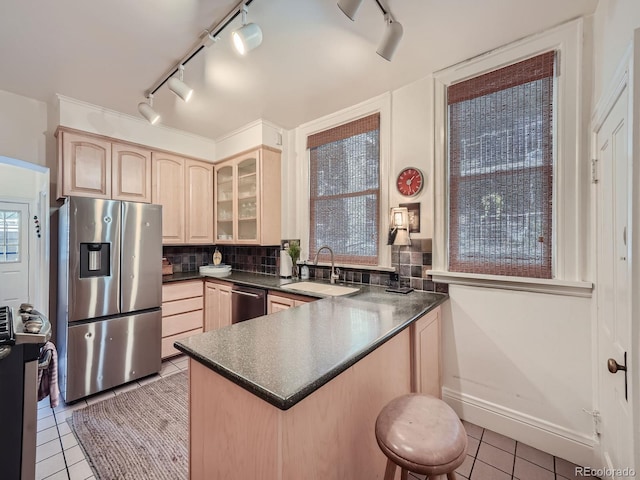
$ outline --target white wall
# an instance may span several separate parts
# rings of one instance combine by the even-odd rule
[[[608,87],[621,60],[625,51],[632,41],[633,30],[640,27],[640,3],[636,0],[599,0],[594,16],[594,72],[593,105],[596,105],[604,90]]]
[[[389,203],[390,207],[397,206],[401,203],[420,203],[420,232],[411,234],[411,238],[433,238],[433,202],[434,194],[433,171],[433,116],[432,112],[433,100],[433,81],[430,76],[412,83],[392,92],[391,113],[392,117],[391,126],[391,165],[389,183]],[[426,180],[422,190],[416,197],[407,198],[399,194],[396,187],[396,180],[398,174],[404,167],[418,167],[425,176]]]
[[[450,302],[443,315],[443,397],[464,418],[540,449],[584,465],[591,464],[593,439],[591,417],[582,410],[592,410],[591,299],[585,298],[450,285]]]
[[[222,160],[238,153],[261,145],[265,145],[282,150],[286,150],[286,133],[284,129],[274,124],[264,120],[259,119],[214,140],[216,143],[216,160]]]
[[[137,143],[154,148],[161,149],[200,159],[214,161],[216,156],[215,140],[160,125],[151,125],[143,119],[104,108],[62,96],[58,96],[59,102],[58,107],[59,116],[57,123],[63,126]]]
[[[44,166],[46,165],[46,147],[47,115],[47,104],[36,100],[0,90],[0,155],[25,161]]]

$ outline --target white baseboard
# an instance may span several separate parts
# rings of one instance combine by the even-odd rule
[[[509,437],[543,451],[570,461],[578,465],[598,468],[595,452],[596,441],[593,437],[502,406],[491,402],[443,387],[442,392],[442,399],[453,408],[460,418],[488,429]]]

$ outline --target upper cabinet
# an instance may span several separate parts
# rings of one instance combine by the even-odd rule
[[[263,146],[221,161],[215,165],[215,244],[237,244],[270,245],[279,244],[281,232],[281,180],[280,151]]]
[[[152,203],[163,205],[163,244],[175,245],[180,244],[213,244],[213,165],[209,163],[193,160],[170,154],[153,152],[152,157]]]
[[[147,203],[151,203],[151,151],[140,148],[118,143],[112,143],[112,199]]]
[[[186,215],[185,216],[186,228],[185,233],[187,244],[212,244],[214,239],[213,232],[213,173],[214,169],[213,164],[191,160],[187,160],[185,166]]]
[[[151,151],[146,149],[83,132],[62,130],[58,131],[58,197],[75,196],[132,201],[151,203]]]
[[[111,142],[95,137],[60,130],[58,138],[59,151],[58,166],[58,197],[68,196],[72,195],[106,199],[111,198],[111,182],[112,176],[111,159]]]
[[[184,193],[185,173],[185,159],[174,155],[152,152],[152,203],[162,205],[162,236],[163,244],[185,244],[185,197]]]

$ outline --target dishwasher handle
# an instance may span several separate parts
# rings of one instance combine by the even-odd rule
[[[231,290],[232,293],[237,294],[248,296],[255,298],[260,298],[260,295],[252,293],[236,290]]]

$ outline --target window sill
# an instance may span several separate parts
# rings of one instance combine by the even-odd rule
[[[592,296],[593,286],[593,282],[577,281],[570,281],[554,279],[541,279],[477,274],[430,270],[427,273],[432,276],[433,283],[445,283],[455,285],[461,285],[512,290],[590,298]]]

